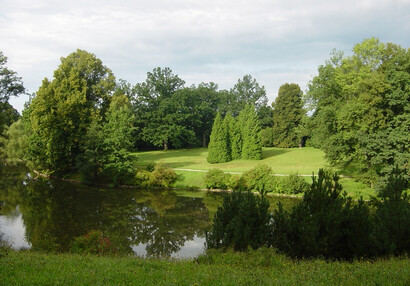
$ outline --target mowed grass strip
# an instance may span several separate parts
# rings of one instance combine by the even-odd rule
[[[214,253],[210,256],[200,258],[196,261],[191,260],[181,261],[145,259],[130,257],[103,257],[87,255],[55,254],[44,254],[32,252],[12,252],[5,256],[0,258],[0,285],[409,285],[410,279],[410,260],[406,258],[399,258],[381,259],[373,261],[336,262],[327,262],[323,260],[293,260],[274,253],[272,249],[266,249],[243,253]]]
[[[244,172],[253,168],[260,164],[266,164],[272,168],[274,173],[281,174],[287,174],[296,173],[306,175],[310,175],[318,172],[319,168],[329,167],[325,160],[323,151],[314,148],[307,147],[303,148],[263,148],[263,160],[236,160],[225,163],[213,164],[209,164],[207,161],[208,150],[204,148],[161,151],[135,152],[134,154],[140,158],[138,164],[143,167],[151,162],[162,163],[174,168],[179,169],[208,170],[214,168],[218,168],[224,171],[235,172]]]

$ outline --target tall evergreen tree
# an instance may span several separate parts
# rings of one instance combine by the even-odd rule
[[[297,84],[290,84],[286,83],[280,87],[278,96],[273,104],[273,119],[274,123],[273,128],[273,146],[289,148],[298,146],[300,138],[298,138],[297,129],[302,119],[304,113],[302,98],[302,92],[300,88]]]
[[[230,144],[231,154],[232,160],[241,159],[242,155],[242,144],[243,146],[241,127],[238,121],[235,119],[228,113],[225,118],[228,121],[229,125],[229,134]]]
[[[242,136],[243,140],[242,153],[242,159],[247,159],[258,160],[262,159],[262,150],[261,129],[258,118],[253,105],[248,105],[241,111],[240,118],[240,124],[242,124]]]
[[[220,113],[217,113],[213,126],[210,138],[210,141],[208,149],[208,154],[207,161],[212,164],[215,163],[221,163],[230,161],[231,157],[229,147],[229,134],[225,124]]]

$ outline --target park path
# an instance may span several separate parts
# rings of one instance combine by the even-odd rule
[[[177,168],[172,168],[176,171],[183,171],[194,172],[198,172],[207,173],[209,170],[188,169]],[[226,171],[225,173],[232,174],[236,174],[241,175],[244,173],[242,172],[234,172]],[[283,177],[289,176],[289,174],[273,174],[274,176]],[[311,173],[310,175],[304,174],[298,174],[299,176],[306,177],[311,177],[312,175]],[[339,175],[340,178],[352,178],[351,176]],[[314,174],[315,178],[317,175],[318,174]]]
[[[176,171],[182,171],[197,172],[201,172],[206,173],[210,170],[203,170],[193,169],[189,169],[173,168]],[[225,173],[232,174],[236,174],[241,175],[244,173],[242,172],[234,172],[226,171]],[[275,176],[289,176],[289,174],[272,174]],[[313,175],[309,175],[299,174],[299,176],[310,177]]]

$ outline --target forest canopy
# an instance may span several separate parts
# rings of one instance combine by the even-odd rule
[[[57,174],[78,173],[91,180],[108,174],[120,182],[124,176],[133,172],[133,150],[161,149],[217,146],[213,133],[220,135],[218,148],[227,150],[224,158],[216,158],[220,152],[212,153],[211,148],[209,161],[214,163],[238,159],[260,159],[262,145],[289,148],[307,145],[322,149],[331,164],[372,183],[380,176],[389,173],[395,164],[409,174],[410,88],[410,51],[392,43],[381,43],[377,38],[370,38],[354,46],[352,56],[346,56],[341,52],[334,50],[329,60],[318,67],[318,73],[309,83],[305,94],[296,83],[284,83],[280,88],[275,101],[269,106],[265,89],[250,75],[245,75],[229,90],[221,90],[216,83],[212,82],[190,86],[169,68],[158,67],[149,72],[144,82],[132,84],[120,79],[93,54],[83,50],[78,50],[61,59],[61,63],[54,72],[52,79],[45,78],[31,102],[27,103],[21,119],[12,125],[20,117],[8,102],[9,97],[25,92],[21,79],[16,73],[6,68],[7,57],[0,53],[0,106],[3,110],[0,117],[1,149],[2,158],[12,162],[22,160],[28,162],[33,167],[44,172]]]

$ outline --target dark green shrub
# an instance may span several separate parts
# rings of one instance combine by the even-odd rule
[[[409,185],[408,181],[397,167],[395,167],[387,178],[387,181],[381,187],[380,185],[377,198],[372,198],[372,203],[376,208],[374,219],[374,224],[375,226],[373,235],[378,253],[382,255],[396,255],[406,253],[410,253],[410,198],[407,192]]]
[[[265,164],[262,164],[248,171],[243,174],[243,179],[245,182],[247,190],[258,192],[262,195],[275,189],[275,179],[273,175],[273,172],[271,168]]]
[[[304,195],[301,203],[294,208],[291,213],[288,213],[281,208],[273,214],[272,232],[270,239],[271,245],[288,254],[294,257],[318,257],[351,259],[355,257],[368,256],[372,256],[371,249],[372,249],[370,235],[372,226],[368,207],[363,201],[359,201],[356,205],[351,199],[346,197],[346,193],[342,193],[342,189],[338,181],[339,177],[335,174],[321,169],[317,178],[313,177],[313,182],[310,189]]]
[[[221,189],[226,190],[228,187],[230,176],[230,174],[225,174],[222,170],[215,168],[214,169],[210,169],[204,177],[205,184],[207,189]]]
[[[296,174],[290,174],[289,176],[280,178],[278,180],[278,184],[277,189],[278,193],[291,194],[297,194],[304,193],[309,190],[310,186],[303,177]]]
[[[213,225],[211,231],[206,234],[206,244],[208,249],[223,249],[232,248],[236,251],[245,251],[250,247],[255,249],[267,244],[270,228],[269,224],[271,216],[269,212],[269,202],[263,197],[257,196],[249,192],[243,192],[237,191],[228,195],[224,198],[223,205],[219,207],[213,221]]]
[[[75,253],[88,254],[104,254],[113,253],[115,249],[113,248],[109,239],[103,236],[101,231],[92,230],[85,235],[78,237],[72,242],[71,247],[71,252]]]
[[[156,164],[155,162],[149,161],[151,162],[147,162],[146,167],[145,169],[149,172],[150,172],[154,171]]]

